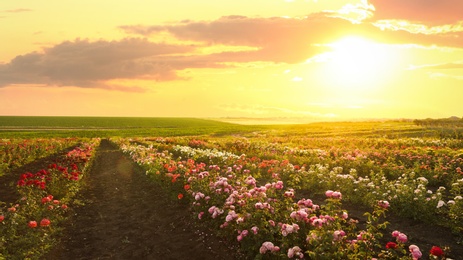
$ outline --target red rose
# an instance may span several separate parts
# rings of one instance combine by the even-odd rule
[[[50,223],[51,223],[49,219],[48,219],[45,218],[41,220],[40,225],[41,227],[45,227],[50,225]]]
[[[440,256],[444,255],[444,254],[443,250],[439,247],[437,246],[433,246],[430,251],[430,254],[436,256]]]
[[[43,197],[41,200],[42,204],[45,204],[51,201],[49,197]]]
[[[396,249],[397,248],[397,244],[394,242],[389,242],[386,244],[386,248],[389,249]]]
[[[30,228],[34,228],[37,227],[37,222],[35,221],[29,221],[28,225]]]
[[[4,215],[0,215],[0,222],[1,222],[5,219]]]
[[[179,193],[177,197],[179,198],[177,199],[182,199],[183,198],[183,194],[181,193]]]

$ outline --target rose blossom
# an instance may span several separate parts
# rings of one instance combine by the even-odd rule
[[[29,221],[28,225],[30,228],[34,228],[37,227],[37,222],[35,221]]]
[[[443,250],[439,247],[437,246],[433,246],[430,251],[430,254],[438,257],[441,256],[445,255],[444,254]]]
[[[342,230],[337,230],[333,232],[333,239],[334,241],[338,241],[342,240],[342,236],[343,237],[347,234]]]
[[[50,225],[50,223],[51,223],[49,219],[45,218],[41,220],[40,225],[41,227],[45,227]]]
[[[333,194],[333,191],[331,190],[327,190],[325,193],[326,197],[331,198]]]
[[[257,226],[253,226],[251,229],[255,235],[256,233],[257,235],[259,228]]]
[[[342,216],[341,216],[343,219],[347,219],[348,217],[348,213],[344,211],[342,214]]]
[[[382,201],[378,201],[378,205],[381,207],[385,209],[389,208],[390,205],[388,201],[384,200],[380,200]]]
[[[277,252],[281,249],[277,246],[273,246],[275,245],[271,242],[267,242],[269,241],[265,242],[264,242],[260,248],[259,252],[261,253],[259,254],[264,254],[268,251],[273,252]]]
[[[401,242],[402,243],[406,243],[408,239],[406,235],[404,233],[400,233],[397,237],[397,241]]]
[[[436,208],[440,208],[445,205],[445,202],[441,200],[439,200],[437,205]]]
[[[274,188],[279,190],[283,189],[284,186],[282,181],[278,181],[274,184]]]
[[[342,195],[341,192],[335,191],[332,193],[332,197],[336,199],[342,199]]]
[[[300,247],[297,246],[293,246],[295,247],[289,249],[287,254],[288,258],[298,257],[298,258],[302,259],[304,256]]]
[[[409,247],[409,251],[411,252],[413,260],[416,260],[422,257],[422,254],[418,246],[414,245],[410,245]]]
[[[386,244],[386,248],[389,249],[396,249],[397,248],[397,244],[394,242],[389,242]]]

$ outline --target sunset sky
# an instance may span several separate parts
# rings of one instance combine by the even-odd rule
[[[231,1],[193,0],[21,0],[0,2],[0,115],[122,116],[175,117],[289,117],[304,121],[317,121],[386,118],[437,118],[463,115],[463,0],[235,0]]]

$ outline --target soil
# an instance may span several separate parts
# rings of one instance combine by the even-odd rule
[[[172,200],[157,183],[150,180],[143,170],[128,158],[107,140],[102,140],[93,165],[85,180],[86,185],[81,192],[78,199],[84,202],[79,206],[73,206],[73,214],[60,242],[44,259],[202,259],[246,259],[235,246],[215,236],[205,227],[196,225],[187,205]],[[432,245],[450,246],[452,250],[450,257],[455,260],[463,259],[463,245],[457,244],[455,239],[448,230],[418,222],[389,216],[387,220],[391,222],[388,232],[398,230],[407,234],[412,242],[422,248],[423,259],[427,259],[428,252]],[[364,223],[363,209],[343,205],[348,211],[350,216]],[[36,162],[15,171],[24,170],[40,163]],[[52,161],[51,157],[44,161]]]

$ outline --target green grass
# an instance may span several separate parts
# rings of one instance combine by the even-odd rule
[[[46,137],[103,137],[120,136],[124,137],[137,136],[171,136],[194,135],[229,135],[237,133],[246,133],[266,129],[269,127],[265,126],[251,126],[234,124],[205,119],[189,118],[155,118],[133,117],[62,117],[0,116],[0,138],[23,138]]]
[[[395,138],[400,137],[439,137],[439,132],[420,126],[408,121],[360,122],[337,122],[290,125],[243,125],[196,118],[173,118],[161,117],[157,118],[135,117],[56,117],[44,116],[40,117],[24,116],[0,116],[0,138],[77,137],[99,137],[103,138],[116,136],[125,137],[158,136],[180,136],[211,135],[215,136],[238,135],[246,136],[252,135],[256,132],[269,136],[302,135],[310,137],[325,137],[354,136]]]
[[[37,117],[29,116],[0,116],[0,128],[72,128],[83,129],[94,128],[103,129],[101,128],[114,129],[143,128],[173,128],[196,127],[205,127],[231,125],[231,124],[211,120],[191,118],[166,118],[128,117],[63,117],[41,116]]]

